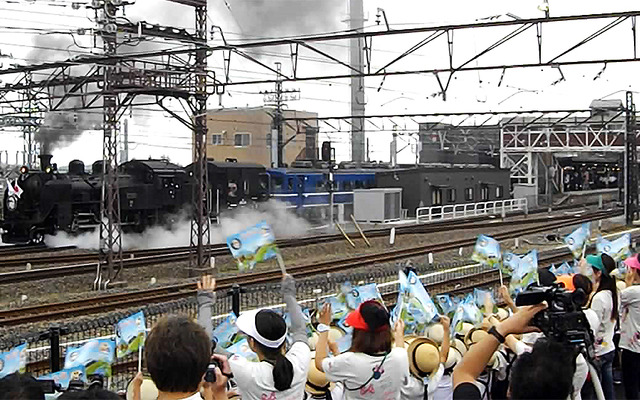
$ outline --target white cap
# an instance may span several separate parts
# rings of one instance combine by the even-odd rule
[[[279,348],[283,344],[286,339],[287,333],[286,329],[282,337],[275,340],[269,340],[262,336],[258,331],[256,325],[256,317],[259,312],[263,310],[251,310],[251,311],[244,312],[236,319],[236,325],[241,332],[253,338],[258,342],[263,345],[270,348]],[[269,310],[264,310],[268,312],[274,312]]]

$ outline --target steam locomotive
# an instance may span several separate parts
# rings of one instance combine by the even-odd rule
[[[99,227],[102,183],[102,161],[93,163],[90,173],[85,171],[84,163],[78,160],[70,161],[67,173],[58,173],[56,164],[51,164],[52,155],[40,155],[41,170],[31,171],[22,166],[18,179],[9,183],[3,202],[2,241],[6,243],[42,243],[45,236],[61,230],[72,234]],[[119,187],[121,223],[124,231],[140,232],[149,226],[169,223],[182,211],[188,210],[193,194],[193,165],[184,168],[165,160],[132,160],[119,166]],[[265,168],[259,165],[208,161],[210,198],[217,200],[211,211],[224,209],[266,200],[268,196],[264,182]]]
[[[6,243],[41,243],[46,235],[62,231],[72,234],[99,227],[102,183],[102,161],[95,162],[88,173],[80,160],[70,161],[67,173],[59,173],[50,155],[40,155],[41,170],[31,171],[22,166],[18,179],[8,183],[3,202],[2,241]],[[333,170],[333,204],[338,205],[343,203],[346,209],[353,206],[353,189],[377,187],[400,187],[404,189],[402,207],[412,212],[416,207],[498,200],[509,197],[509,171],[495,168],[445,167],[434,165],[387,168],[381,165],[353,167],[346,165]],[[208,161],[208,214],[214,219],[225,210],[241,207],[255,207],[272,197],[280,201],[303,217],[313,220],[324,221],[329,201],[330,175],[326,169],[313,165],[303,167],[267,169],[262,165],[237,162],[228,158],[226,162]],[[121,223],[125,232],[140,232],[152,225],[170,224],[180,212],[189,212],[194,189],[193,164],[184,168],[165,160],[132,160],[119,166],[119,190]]]

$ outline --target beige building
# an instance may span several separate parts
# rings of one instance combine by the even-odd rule
[[[257,108],[237,108],[214,110],[209,111],[207,117],[208,132],[207,137],[207,157],[216,161],[223,161],[228,158],[237,159],[238,162],[249,162],[261,164],[267,167],[271,167],[271,153],[270,138],[274,109],[269,107],[259,107]],[[293,160],[314,158],[312,154],[317,154],[317,120],[311,120],[303,122],[286,121],[284,125],[284,142],[288,144],[284,148],[284,161],[289,166]],[[289,110],[285,110],[284,118],[312,118],[317,117],[317,113]]]

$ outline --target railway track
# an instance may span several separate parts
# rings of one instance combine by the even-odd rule
[[[33,266],[43,264],[54,264],[70,262],[76,263],[97,261],[99,256],[96,252],[87,253],[60,255],[51,254],[46,256],[34,257],[28,259],[22,258],[14,258],[4,259],[3,257],[19,256],[23,255],[29,257],[36,253],[52,253],[78,248],[73,245],[55,247],[51,248],[44,245],[24,245],[19,244],[0,247],[0,267],[18,267],[23,266],[28,262]],[[423,233],[435,232],[444,227],[454,229],[471,229],[476,225],[489,222],[497,226],[513,223],[508,220],[504,220],[492,215],[479,215],[462,219],[432,222],[413,225],[396,226],[396,235]],[[279,247],[288,247],[332,241],[339,241],[344,239],[341,234],[323,234],[303,238],[280,240]],[[124,258],[164,254],[189,250],[189,246],[182,246],[157,249],[132,250],[123,252]],[[390,228],[379,228],[364,231],[368,237],[378,237],[388,235]],[[547,220],[548,216],[544,217],[528,218],[520,221],[522,223],[535,223]],[[215,252],[226,250],[226,244],[211,244],[210,251]],[[575,205],[554,207],[554,211],[577,210]],[[547,209],[536,209],[528,212],[532,215],[547,213]],[[582,204],[578,212],[586,212],[586,207],[597,205],[597,203]],[[520,217],[520,214],[507,213],[508,216]]]
[[[195,295],[195,283],[183,283],[170,286],[106,295],[90,298],[0,311],[0,326],[11,326],[71,316],[76,316],[100,313],[122,308],[164,302]],[[287,271],[295,277],[304,277],[365,267],[373,264],[391,262],[403,259],[470,246],[476,242],[474,237],[426,245],[406,249],[398,249],[352,257],[338,260],[330,260],[304,265],[290,266]],[[238,276],[220,277],[217,281],[218,290],[228,290],[233,284],[248,285],[268,283],[281,280],[281,273],[279,270],[249,273]],[[503,240],[566,226],[566,221],[553,221],[540,226],[514,229],[493,236],[498,240]],[[581,223],[597,218],[596,214],[572,220],[572,223]],[[7,279],[6,274],[0,274],[0,282]],[[40,270],[22,271],[32,273]],[[565,251],[566,256],[570,253]]]
[[[44,245],[9,245],[0,247],[0,257],[15,256],[37,253],[56,252],[76,249],[78,247],[74,245],[52,247],[48,247]]]
[[[33,266],[69,263],[66,265],[44,267],[0,273],[0,284],[14,283],[29,279],[34,280],[89,273],[94,271],[98,262],[97,254],[82,254],[48,255],[27,259],[16,259],[0,260],[0,268],[17,268],[25,266],[27,262]],[[621,215],[622,211],[618,210],[605,210],[592,213],[582,214],[557,215],[513,221],[504,221],[499,219],[476,221],[449,221],[437,224],[423,224],[396,227],[396,235],[413,234],[424,234],[438,232],[445,230],[461,230],[508,226],[516,224],[521,225],[545,224],[551,221],[569,225],[578,223],[586,218],[590,220],[608,218]],[[190,251],[189,247],[175,247],[171,248],[128,251],[123,253],[123,268],[130,268],[145,265],[183,261],[189,258]],[[345,240],[341,234],[326,234],[278,241],[278,247],[283,248],[295,247],[328,242]],[[213,256],[224,256],[229,254],[226,244],[209,245],[209,253]],[[366,235],[370,238],[388,236],[390,228],[367,230]]]

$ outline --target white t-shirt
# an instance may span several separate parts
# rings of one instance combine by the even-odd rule
[[[394,347],[382,364],[384,356],[372,356],[362,353],[347,352],[337,356],[324,359],[322,365],[324,371],[329,381],[336,382],[343,382],[345,388],[343,397],[347,400],[399,400],[401,387],[406,383],[409,375],[408,358],[405,348]],[[380,371],[380,379],[371,379],[376,371]],[[368,380],[369,382],[363,386]]]
[[[638,353],[640,353],[640,286],[631,286],[621,291],[621,334],[619,346],[624,349]]]
[[[438,388],[439,388],[444,377],[444,365],[440,362],[438,369],[433,376],[429,375],[423,379],[420,379],[411,374],[409,374],[406,384],[403,385],[401,389],[401,400],[424,400],[424,395],[425,383],[427,384],[428,398],[430,400],[435,400],[435,394]]]
[[[613,341],[615,321],[611,319],[613,308],[613,299],[611,291],[607,290],[602,290],[594,295],[590,308],[595,312],[600,322],[597,329],[594,331],[596,356],[600,356],[615,350],[615,348]]]
[[[306,343],[300,342],[296,342],[291,347],[285,356],[293,365],[294,374],[291,386],[288,390],[282,391],[277,391],[274,386],[273,375],[273,367],[270,363],[264,362],[251,362],[242,357],[233,355],[229,360],[229,363],[240,393],[243,400],[299,400],[304,398],[304,392],[311,356],[309,347]]]

